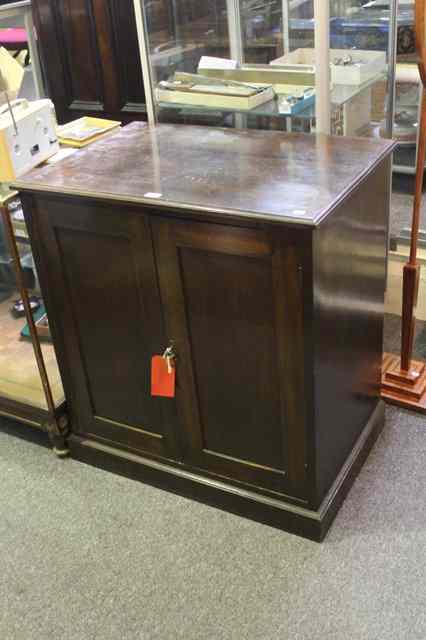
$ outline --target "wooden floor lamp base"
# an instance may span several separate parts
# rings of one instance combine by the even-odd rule
[[[383,358],[381,395],[382,399],[389,403],[411,410],[426,414],[426,363],[421,361],[412,361],[410,371],[402,371],[400,367],[400,357],[392,354],[385,353]]]

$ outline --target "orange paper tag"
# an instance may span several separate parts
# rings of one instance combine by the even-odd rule
[[[160,355],[152,356],[151,377],[151,396],[171,397],[169,398],[175,397],[175,367],[170,367],[168,364],[167,359]]]

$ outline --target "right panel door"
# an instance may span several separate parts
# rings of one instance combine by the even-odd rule
[[[177,398],[185,448],[184,457],[188,463],[220,476],[265,489],[302,497],[306,494],[306,433],[304,373],[303,311],[301,274],[303,250],[281,233],[222,225],[155,218],[153,222],[161,291],[169,339],[174,341],[177,358]]]

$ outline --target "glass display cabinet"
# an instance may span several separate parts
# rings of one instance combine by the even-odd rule
[[[60,455],[66,454],[62,433],[66,431],[65,398],[60,375],[50,334],[46,311],[41,297],[37,273],[35,269],[28,235],[19,198],[4,185],[0,185],[0,415],[12,418],[47,431],[51,437],[56,452]]]
[[[414,0],[399,0],[398,9],[398,41],[396,65],[395,110],[393,137],[398,140],[398,146],[394,154],[394,171],[401,173],[414,174],[416,162],[416,153],[418,134],[419,112],[421,100],[421,84],[418,71],[415,47],[414,18]]]
[[[413,34],[408,21],[396,12],[397,0],[382,2],[361,0],[175,0],[134,0],[145,80],[148,112],[150,121],[196,123],[233,127],[264,128],[299,131],[329,131],[333,134],[390,137],[392,131],[396,40],[404,51],[414,48]]]

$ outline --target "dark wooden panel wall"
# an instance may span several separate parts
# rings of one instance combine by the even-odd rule
[[[133,4],[132,0],[33,0],[33,11],[48,92],[55,104],[59,123],[85,115],[97,115],[126,121],[146,118],[145,99]]]

